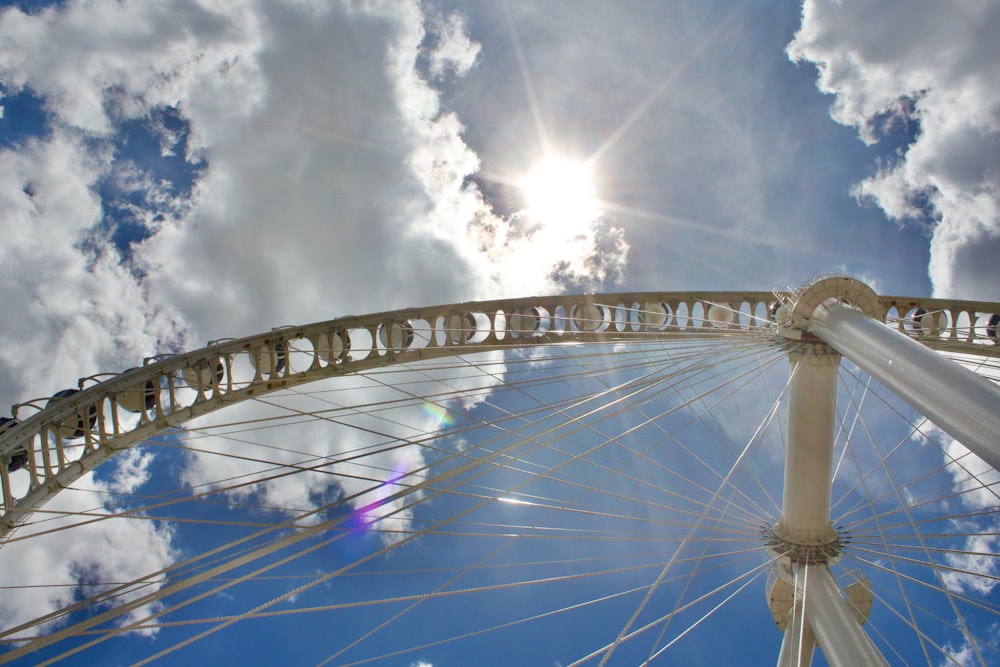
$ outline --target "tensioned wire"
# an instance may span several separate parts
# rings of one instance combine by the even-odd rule
[[[870,497],[868,490],[868,480],[863,476],[854,448],[845,443],[845,448],[849,450],[850,460],[854,467],[860,478],[861,488],[864,496]],[[915,613],[910,599],[902,585],[902,581],[897,576],[896,581],[900,588],[901,596],[908,615],[912,623],[912,627],[916,627]],[[922,652],[928,665],[931,664],[929,654],[922,634],[918,633],[917,637]],[[898,573],[897,565],[890,554],[889,559],[891,568],[894,573]],[[881,524],[877,518],[874,518],[876,526],[883,538]]]
[[[881,520],[901,512],[931,506],[946,507],[949,501],[979,491],[986,491],[999,500],[995,487],[997,482],[986,483],[961,463],[960,458],[969,457],[969,453],[957,458],[939,446],[935,449],[942,454],[942,463],[936,467],[921,473],[906,483],[897,483],[898,488],[902,491],[915,484],[935,477],[942,480],[937,487],[928,489],[921,495],[908,494],[907,502],[887,510],[881,510],[876,514]],[[840,516],[839,522],[842,527],[850,529],[853,535],[864,535],[863,525],[871,521],[870,516],[848,521],[844,520],[862,509],[867,509],[895,494],[895,490],[891,489],[886,493],[860,501]],[[906,523],[887,524],[883,527],[915,527],[918,523],[923,524],[965,518],[982,517],[996,510],[979,509],[916,518],[910,517]],[[880,455],[880,459],[887,461],[919,432],[919,425],[910,424],[910,431],[887,453]],[[950,477],[954,468],[960,468],[968,477],[957,482]],[[877,464],[861,476],[866,479],[878,473],[879,468]],[[842,495],[842,499],[846,498],[857,488],[857,484]],[[869,432],[869,441],[874,439]]]
[[[601,655],[600,667],[603,667],[621,644],[632,635],[632,629],[644,609],[651,599],[653,593],[662,582],[674,561],[688,542],[686,538],[675,550],[653,585],[646,593],[624,625],[615,640],[596,653]],[[761,434],[780,405],[781,396],[775,401],[769,414],[763,421],[732,464],[723,481],[699,517],[689,531],[688,538],[694,535],[702,523],[708,519],[709,510],[714,504],[728,481],[745,462],[748,454],[759,441]]]
[[[678,595],[673,609],[664,622],[656,638],[652,644],[643,665],[647,664],[655,657],[664,651],[710,616],[721,607],[721,603],[690,625],[667,644],[663,645],[663,639],[677,610],[699,572],[703,560],[709,555],[710,549],[716,543],[705,540],[698,560],[687,578],[681,591]],[[728,510],[736,493],[734,486],[727,490],[731,493],[726,500]],[[712,529],[712,537],[715,538],[721,522],[717,519]],[[740,592],[743,588],[739,588],[733,595]],[[729,601],[728,596],[723,602]]]
[[[961,627],[951,620],[937,614],[925,605],[912,603],[914,608],[924,616],[932,620],[934,624],[939,624],[968,639],[968,635],[963,632]],[[893,603],[889,598],[901,600],[900,595],[890,590],[879,582],[879,580],[869,581],[869,585],[873,589],[873,595],[888,608],[893,607]],[[1000,655],[1000,647],[977,638],[972,639],[979,642],[982,647]],[[915,632],[924,632],[918,627],[912,627],[909,620],[902,618],[898,611],[893,614]],[[839,566],[844,572],[845,578],[856,582],[856,575],[849,571],[841,562]],[[988,611],[994,614],[998,613],[996,609],[990,609],[981,602],[975,606],[982,611]],[[851,559],[857,562],[867,564],[872,562],[851,554]],[[956,662],[951,651],[942,651],[943,655],[951,661]],[[921,582],[926,586],[926,582]]]
[[[68,444],[65,448],[68,454],[74,450],[74,449],[83,447],[79,445]],[[464,351],[469,351],[468,346],[460,348]],[[644,337],[639,340],[649,340],[649,337]],[[759,340],[759,336],[757,336],[756,339]],[[732,333],[727,335],[733,335]]]
[[[308,419],[322,418],[326,418],[325,411],[320,410],[298,415],[300,417]],[[439,401],[446,398],[451,398],[462,394],[459,392],[447,392],[435,397],[435,399]],[[253,443],[249,441],[246,441],[242,443],[247,445],[256,444],[259,446],[273,448],[291,452],[295,451],[287,448],[279,448],[272,445],[265,445],[261,443]],[[197,432],[206,435],[214,435],[208,429],[213,427],[200,428]],[[279,421],[283,418],[279,415],[267,419],[272,422]],[[368,410],[374,414],[370,409],[375,406],[367,405],[363,405],[360,409]],[[345,409],[351,409],[352,405],[345,408],[331,408],[331,411],[335,411]],[[197,435],[188,435],[186,439],[190,439],[200,437]],[[584,374],[592,371],[586,369],[577,374]],[[504,386],[496,389],[499,390],[505,390]],[[291,417],[296,417],[295,413],[288,416]],[[408,399],[398,399],[398,401],[404,401]],[[258,420],[250,420],[250,424],[256,421]],[[169,446],[173,443],[164,443]],[[510,384],[517,384],[516,381]],[[489,391],[489,387],[485,390]],[[328,419],[326,421],[334,421]],[[454,428],[451,432],[455,432]],[[203,450],[195,450],[198,451],[205,451]],[[280,464],[283,465],[290,465],[288,464]]]
[[[680,446],[685,446],[676,440],[677,434],[687,424],[676,427],[673,433],[667,433],[655,418],[649,418],[642,411],[642,406],[659,397],[655,392],[646,396],[645,400],[641,403],[633,401],[628,409],[629,411],[637,414],[643,418],[642,426],[653,426],[666,436],[661,440],[653,443],[653,446],[645,449],[650,450],[668,445],[668,441],[672,439]],[[648,457],[644,452],[640,452],[627,445],[619,439],[619,447],[624,450],[631,456],[633,461],[641,461],[653,465],[670,474],[676,474],[658,462]],[[681,478],[682,482],[694,486],[703,492],[710,493],[706,488],[698,485],[693,480]],[[685,448],[686,452],[706,468],[711,469],[704,461],[699,459],[690,448]],[[626,477],[639,484],[649,484],[644,480],[632,477]],[[597,429],[591,429],[601,437],[608,437],[607,434]],[[748,514],[747,517],[754,521],[761,521],[761,517]],[[601,466],[596,461],[590,460],[587,464]],[[621,467],[618,467],[619,474],[624,475]],[[684,405],[689,405],[691,401],[685,401]],[[662,492],[662,488],[654,490]],[[720,478],[720,474],[714,473]],[[609,462],[615,464],[614,460]],[[696,416],[700,417],[701,413]]]
[[[673,640],[658,650],[656,647],[661,645],[663,637],[668,629],[670,621],[674,615],[673,611],[667,616],[663,623],[658,636],[651,645],[646,661],[647,662],[657,655],[661,653],[699,624],[715,611],[715,608],[706,615],[700,618],[693,624],[683,631]],[[697,413],[697,418],[703,421],[706,414],[708,414],[717,427],[723,441],[729,440],[726,432],[719,423],[714,411],[706,409]],[[673,610],[676,611],[694,578],[698,574],[699,564],[695,568],[687,577],[682,590],[678,597]],[[730,490],[732,493],[727,501],[727,511],[732,506],[733,498],[737,493],[744,495],[749,501],[749,497],[739,487],[732,483]],[[701,461],[687,446],[677,441],[673,433],[668,436],[675,441],[677,445],[682,447],[691,456]],[[767,493],[760,481],[753,473],[751,468],[751,474],[754,480],[763,491],[768,499],[773,501]],[[711,542],[705,541],[702,551],[702,556],[706,556],[711,545]],[[689,375],[685,375],[686,384],[691,391],[695,391],[694,388],[691,384]],[[695,392],[697,398],[694,400],[703,404],[704,394]],[[719,528],[718,520],[712,530],[714,535]],[[679,397],[684,398],[681,392],[678,388],[675,392]],[[645,416],[640,407],[635,410],[641,415]],[[764,368],[760,370],[761,375],[766,375]],[[663,431],[662,426],[657,423],[657,428]],[[729,443],[730,449],[734,447]],[[718,538],[713,537],[714,542]],[[782,354],[777,356],[785,356]],[[649,354],[647,349],[646,354]],[[721,475],[718,476],[723,479]]]
[[[511,582],[434,592],[392,596],[321,605],[257,612],[252,618],[266,618],[390,604],[404,601],[450,597],[506,588],[514,588],[541,583],[576,580],[630,572],[662,566],[662,560],[635,565],[610,568],[537,579],[519,579]],[[714,559],[723,561],[699,570],[703,573],[722,568],[727,568],[747,555],[756,555],[760,553],[760,546],[746,548],[695,556],[678,560],[678,564],[697,564]],[[378,570],[343,574],[344,577],[372,577],[399,574],[424,574],[429,572],[458,571],[465,573],[472,570],[467,566],[452,566],[445,568],[427,568],[408,570]],[[535,565],[548,566],[564,562],[595,562],[612,558],[607,555],[600,558],[575,559],[558,561],[548,561],[476,564],[475,570],[502,568],[514,569]],[[217,622],[234,618],[232,615],[141,624],[136,629],[166,628]],[[266,577],[276,579],[315,578],[315,574]],[[103,634],[105,630],[91,630],[79,633],[81,636]],[[682,573],[674,576],[671,581],[690,576]],[[453,637],[442,641],[453,641]]]
[[[865,416],[858,410],[858,418],[864,434],[854,440],[860,439],[867,443],[874,452],[877,464],[892,487],[895,498],[905,515],[927,561],[921,561],[892,552],[880,516],[876,515],[872,517],[885,550],[880,554],[889,560],[891,568],[896,574],[901,594],[911,626],[915,630],[926,659],[930,663],[924,633],[919,630],[915,616],[914,605],[899,578],[899,566],[916,564],[929,568],[938,582],[938,590],[943,593],[965,636],[975,638],[969,628],[964,615],[959,609],[953,596],[943,580],[942,571],[949,570],[948,566],[935,562],[914,521],[911,508],[895,478],[893,471],[889,468],[887,457],[878,450],[877,442]],[[974,639],[971,646],[980,663],[985,665],[985,661]],[[852,447],[851,457],[859,476],[864,477]],[[869,550],[851,544],[848,549],[865,552]],[[870,496],[865,482],[863,495]],[[868,504],[873,514],[875,505]],[[898,444],[892,451],[898,451]]]
[[[316,457],[312,461],[300,462],[298,465],[314,470],[318,467],[311,462],[319,459]],[[315,411],[317,412],[301,415],[308,418],[321,417],[324,411]],[[274,464],[275,469],[294,466],[294,463],[289,462],[287,463],[274,463]],[[440,434],[430,434],[430,437],[425,437],[420,440],[424,447],[430,446],[425,443]],[[226,452],[212,452],[208,450],[199,450],[192,448],[195,451],[199,451],[209,453],[215,453],[221,455],[226,455]],[[276,449],[282,449],[290,452],[294,451],[287,448],[279,448],[269,445],[259,445]],[[165,442],[165,446],[178,446],[183,448],[183,445],[175,445],[170,442]],[[241,444],[248,445],[255,444],[250,441],[242,441]],[[259,459],[251,459],[263,463],[273,463]],[[545,406],[539,411],[549,408],[553,406]],[[456,429],[452,429],[451,433],[459,432]],[[240,458],[236,455],[228,454],[235,458]],[[273,418],[280,421],[280,416]],[[496,420],[501,420],[504,418],[493,418]],[[393,436],[386,435],[387,439]],[[377,447],[377,444],[370,447]],[[326,421],[334,421],[328,419]],[[244,457],[249,459],[252,457]],[[330,461],[333,463],[338,461]],[[202,429],[203,433],[206,430]],[[15,540],[20,538],[13,538]],[[471,426],[466,428],[472,428]]]
[[[494,419],[496,419],[495,417]]]
[[[423,600],[421,599],[410,606],[394,615],[365,634],[360,638],[343,647],[323,661],[319,665],[325,664],[338,657],[364,639],[383,629],[389,624],[410,611]],[[495,550],[489,553],[477,562],[477,565],[495,557],[502,550],[504,550],[513,545],[517,540],[522,539],[527,536],[522,532],[518,532],[515,538],[506,542]],[[575,500],[572,504],[564,502],[559,506],[547,505],[544,508],[552,510],[542,517],[542,525],[545,525],[545,518],[557,512],[565,512],[567,509],[567,505],[575,504]],[[603,482],[616,474],[614,469],[601,466],[604,473],[604,480],[596,482],[595,486],[601,486]],[[577,495],[577,500],[584,494],[591,490],[582,486]],[[457,579],[457,577],[444,583],[434,591],[439,591]],[[633,460],[642,457],[642,453],[633,450],[629,450],[634,456]],[[759,552],[759,546],[755,545],[752,549],[742,551]],[[696,570],[704,560],[700,557],[695,564]],[[523,498],[525,494],[518,494],[518,498]],[[721,523],[723,517],[720,516],[717,522]],[[531,502],[532,506],[538,506],[537,503]],[[453,521],[449,524],[454,526],[456,522]],[[706,541],[706,550],[709,543]],[[599,513],[603,515],[607,515],[607,513]],[[680,597],[677,604],[680,605]],[[714,540],[714,535],[710,538]],[[533,525],[537,526],[538,522]],[[606,387],[606,383],[602,382]]]
[[[525,623],[536,621],[559,614],[571,612],[584,607],[600,604],[616,598],[627,597],[648,589],[648,584],[591,599],[583,602],[561,606],[562,607],[480,629],[425,643],[342,664],[342,667],[348,667],[393,657],[417,650],[423,650],[444,644],[516,626]],[[684,605],[678,612],[687,610],[708,599],[746,576],[741,574],[709,593]],[[724,562],[702,570],[703,573],[727,567]],[[680,579],[687,575],[681,574],[666,580],[666,584]],[[687,559],[692,562],[698,558]]]
[[[943,461],[938,467],[928,470],[898,487],[902,490],[952,467],[958,467],[968,476],[967,481],[974,482],[979,485],[969,485],[965,488],[951,480],[941,485],[943,490],[949,490],[947,495],[932,496],[930,491],[925,492],[923,496],[912,496],[908,505],[914,507],[922,504],[941,503],[957,496],[984,489],[1000,501],[1000,496],[994,488],[997,482],[986,484],[959,460],[972,455],[967,453],[957,459],[937,443],[937,439],[923,432],[922,425],[924,421],[913,423],[899,411],[897,407],[872,388],[869,393],[874,396],[887,408],[896,414],[911,429],[887,453],[880,453],[872,467],[859,476],[863,479],[875,475],[880,469],[880,460],[888,460],[903,448],[918,433],[942,453]],[[871,499],[863,499],[840,515],[842,521],[857,511],[892,495],[895,492],[891,489],[884,494]],[[850,495],[857,487],[858,483],[853,487],[845,491],[840,500],[834,503],[834,508]],[[884,516],[901,511],[900,506],[879,515]],[[854,527],[856,522],[843,522],[844,527]],[[852,374],[847,374],[858,382],[862,381],[860,377]],[[855,406],[855,412],[860,418],[861,412],[860,406]],[[959,487],[958,491],[950,490]]]
[[[691,392],[695,392],[693,399],[686,399],[682,391],[675,384],[665,385],[680,401],[692,404],[702,404],[703,408],[695,414],[697,421],[705,423],[706,414],[718,427],[717,436],[735,452],[735,446],[730,441],[725,429],[719,423],[713,407],[728,400],[745,385],[740,384],[716,399],[709,405],[704,404],[705,393],[698,391],[690,381],[691,372],[679,375],[682,384],[686,384]],[[694,450],[679,439],[680,427],[669,434],[658,420],[649,417],[643,410],[644,404],[634,404],[631,410],[645,419],[664,436],[659,444],[663,446],[679,447],[689,456],[707,468],[712,469]],[[771,519],[772,514],[763,508],[740,488],[734,485],[735,490],[759,513],[753,518],[762,523]],[[651,352],[648,347],[644,347],[641,351],[648,363],[653,364],[659,361]],[[750,469],[751,474],[766,497],[777,510],[777,505]],[[771,352],[770,363],[785,356],[773,347],[765,349]],[[767,378],[765,361],[761,358],[760,374]],[[698,487],[703,493],[712,493],[707,488]],[[722,478],[721,472],[713,471],[718,479]],[[661,466],[658,462],[646,459],[651,464]],[[693,480],[685,480],[687,483],[698,486]],[[747,377],[747,384],[757,378]],[[759,347],[755,347],[756,354],[761,354]]]
[[[704,407],[697,414],[698,421],[704,422],[707,415],[716,426],[721,442],[733,452],[737,451],[737,447],[719,420],[714,408],[731,397],[736,391],[731,392],[706,405],[704,399],[704,394],[697,391],[689,376],[684,377],[688,390],[695,393],[695,401]],[[739,487],[734,484],[734,488],[759,513],[758,518],[764,523],[771,523],[775,514],[780,513],[780,508],[757,475],[752,467],[746,466],[751,478],[775,511],[773,514],[764,508]],[[694,452],[692,448],[679,441],[675,435],[671,434],[669,438],[674,444],[680,447],[691,457],[700,461],[700,457]],[[769,380],[769,375],[765,367],[761,367],[760,376]],[[772,386],[768,383],[769,398],[773,401],[775,397]],[[783,358],[785,354],[777,354],[771,357],[773,361]],[[676,394],[681,400],[685,400],[682,392],[677,389]],[[656,422],[656,427],[663,432],[662,426]],[[637,412],[645,416],[640,407]],[[721,473],[715,473],[721,480]],[[778,421],[780,429],[780,415]],[[758,354],[762,354],[758,348]],[[781,442],[785,441],[780,437]]]
[[[980,664],[985,664],[983,657],[976,643],[974,634],[970,631],[965,616],[959,609],[954,598],[944,582],[942,572],[950,570],[949,566],[936,562],[929,547],[914,523],[913,510],[903,497],[902,491],[893,474],[887,465],[888,461],[886,457],[881,457],[882,465],[885,469],[885,475],[892,485],[899,503],[903,510],[916,538],[920,543],[920,549],[927,561],[921,561],[907,557],[897,553],[891,556],[894,569],[898,569],[899,564],[917,564],[929,568],[936,578],[942,593],[944,594],[965,636],[973,638],[972,645],[973,650],[979,660]],[[878,454],[878,449],[874,438],[865,418],[861,416],[861,423],[865,433],[867,441],[873,450]],[[886,551],[890,550],[886,540],[884,526],[880,530],[882,543]],[[858,547],[858,551],[863,551],[863,547]],[[880,523],[883,517],[879,517]]]
[[[592,465],[598,465],[594,463],[596,462],[590,461],[587,462]],[[556,451],[562,451],[557,449],[556,449]],[[572,483],[568,481],[567,483]],[[508,466],[509,468],[509,463]]]
[[[240,619],[234,619],[233,621],[222,624],[217,627],[202,633],[197,636],[184,641],[167,650],[167,651],[171,651],[180,646],[212,633],[213,632],[232,623]],[[258,609],[268,607],[285,599],[290,596],[299,594],[300,591],[309,586],[305,586],[277,598],[266,605],[262,605],[249,613],[252,613]],[[604,443],[589,450],[582,455],[575,457],[569,461],[560,463],[552,468],[554,470],[562,467],[571,461],[579,459],[590,451],[594,451],[604,446]],[[336,575],[337,572],[326,575],[309,585],[310,586],[320,583],[327,580],[331,577]],[[514,486],[514,490],[516,490],[530,482],[531,478]],[[407,537],[399,543],[407,542],[420,534],[418,533],[417,535]],[[445,524],[454,519],[453,516],[452,519],[437,523],[437,525]],[[372,556],[361,559],[360,563],[379,554],[373,554]],[[469,510],[464,510],[457,515],[461,516],[467,514]],[[485,503],[480,503],[473,508],[483,505]],[[156,655],[162,655],[166,653],[161,651],[161,654]],[[543,475],[536,475],[536,478]],[[623,399],[615,399],[617,401]],[[341,569],[347,569],[346,567]],[[354,565],[348,566],[353,567]]]
[[[108,619],[119,616],[123,613],[175,590],[180,590],[189,586],[201,579],[221,573],[233,568],[233,560],[225,565],[219,566],[179,584],[174,584],[164,589],[124,604],[120,608],[106,612],[88,620],[77,624],[76,629],[83,625],[83,629],[94,626]],[[338,523],[340,521],[327,521],[305,529],[299,533],[279,541],[277,545],[273,544],[263,548],[255,550],[252,555],[234,560],[239,564],[254,556],[263,555],[276,551],[287,543],[301,541],[305,537]],[[474,466],[470,463],[459,467],[456,471],[449,471],[443,474],[453,476],[467,469],[471,469]],[[70,634],[69,629],[55,632],[47,640],[51,641],[60,637]],[[413,491],[409,489],[393,494],[400,498]],[[17,657],[15,656],[23,650],[19,649],[8,654],[3,658]],[[260,569],[257,573],[273,569],[274,565]],[[254,536],[235,541],[235,543],[243,542]],[[217,553],[219,549],[209,550],[208,554]],[[252,574],[241,578],[241,580],[252,578]],[[157,617],[167,612],[163,611],[152,616]],[[514,447],[519,444],[515,443],[507,447]],[[216,591],[223,589],[225,587],[217,587]],[[402,541],[407,541],[413,538],[407,538]],[[78,648],[70,652],[75,652]]]
[[[951,664],[961,667],[966,667],[967,663],[960,655],[956,656],[954,650],[949,650],[947,645],[943,646],[934,640],[930,635],[923,631],[913,616],[908,617],[901,612],[884,596],[873,590],[873,598],[878,602],[918,637],[927,665],[934,664],[927,649],[927,644]],[[889,648],[905,662],[885,632],[879,630],[878,635]],[[927,613],[925,609],[907,600],[906,605],[908,610],[914,610]],[[853,558],[859,562],[877,569],[886,569],[864,559]],[[967,642],[968,647],[978,643],[974,637],[971,642]],[[954,630],[956,626],[950,623],[945,623]],[[962,634],[968,640],[969,634]],[[897,577],[904,576],[897,573]],[[872,626],[873,631],[877,628]]]

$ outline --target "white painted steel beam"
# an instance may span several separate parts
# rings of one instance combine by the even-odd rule
[[[789,611],[788,622],[786,626],[777,664],[777,667],[810,667],[816,644],[815,638],[808,624],[804,622],[804,609],[800,600]]]
[[[830,511],[834,438],[836,415],[836,399],[838,359],[827,354],[805,354],[794,352],[788,356],[792,367],[788,397],[788,425],[781,520],[774,532],[784,540],[798,544],[824,544],[837,538],[830,524]]]
[[[846,600],[842,595],[827,565],[807,565],[802,568],[805,579],[805,613],[806,619],[828,663],[833,667],[888,667],[886,661],[857,621]]]
[[[809,330],[856,364],[993,467],[1000,470],[1000,387],[902,334],[850,307],[834,301],[829,301],[817,306],[809,319]]]

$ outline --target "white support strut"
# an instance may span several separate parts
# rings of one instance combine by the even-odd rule
[[[788,622],[785,629],[777,663],[777,667],[810,667],[816,643],[815,638],[805,618],[803,605],[800,601],[795,603],[788,613]]]
[[[816,308],[810,317],[809,330],[856,364],[985,461],[995,469],[1000,470],[1000,388],[969,370],[853,308],[834,301],[827,301]]]
[[[828,663],[833,667],[887,667],[887,663],[857,621],[846,600],[842,595],[826,564],[800,566],[806,580],[805,611],[806,619]]]
[[[781,521],[774,531],[784,540],[800,545],[829,543],[837,538],[830,524],[830,513],[838,358],[830,355],[791,353],[791,375],[789,389],[788,427]]]

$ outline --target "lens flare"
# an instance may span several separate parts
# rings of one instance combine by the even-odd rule
[[[349,523],[356,529],[365,530],[384,517],[382,513],[377,511],[381,507],[387,503],[389,498],[396,491],[395,487],[397,482],[408,474],[406,462],[400,461],[395,465],[391,476],[372,491],[376,499],[354,510],[352,519]]]
[[[433,403],[425,402],[422,407],[424,414],[434,419],[436,424],[440,427],[447,427],[454,424],[454,420],[446,409],[439,405]]]

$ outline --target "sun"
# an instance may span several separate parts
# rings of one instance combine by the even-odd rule
[[[572,235],[591,223],[599,214],[595,193],[592,171],[588,163],[560,157],[548,157],[535,166],[521,184],[527,206],[527,214],[544,228],[562,235]]]

